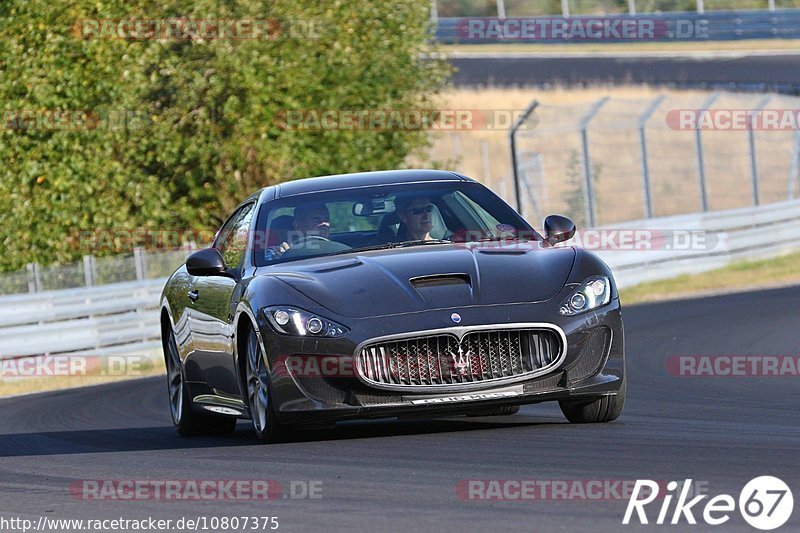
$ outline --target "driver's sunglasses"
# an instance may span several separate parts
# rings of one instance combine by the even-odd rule
[[[410,208],[406,211],[413,215],[418,216],[424,213],[432,213],[433,209],[434,209],[434,205],[430,204],[426,206],[418,208]]]

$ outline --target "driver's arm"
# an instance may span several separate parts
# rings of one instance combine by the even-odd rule
[[[273,260],[278,258],[284,254],[291,247],[286,241],[276,246],[270,247],[268,250],[268,255],[267,260]]]

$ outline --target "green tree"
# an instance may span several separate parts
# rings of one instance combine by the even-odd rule
[[[402,167],[408,155],[428,142],[425,131],[291,130],[280,125],[288,112],[301,110],[432,109],[431,98],[450,74],[444,62],[425,58],[436,49],[430,44],[428,0],[361,2],[294,0],[219,2],[215,0],[121,1],[68,0],[60,3],[41,0],[11,0],[0,5],[0,109],[4,112],[0,141],[0,203],[0,241],[4,246],[0,269],[14,269],[29,261],[67,262],[89,252],[79,239],[86,231],[140,228],[214,228],[249,191],[285,180],[330,173]],[[109,39],[80,33],[93,27],[82,21],[101,19],[164,19],[185,17],[191,19],[278,20],[281,31],[260,39]],[[128,116],[128,123],[99,123],[97,128],[20,127],[19,110],[89,110],[92,117]]]

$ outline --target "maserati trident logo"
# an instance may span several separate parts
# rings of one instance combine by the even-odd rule
[[[452,313],[450,319],[456,324],[460,323],[462,319],[461,315],[457,313]]]
[[[456,371],[458,372],[460,376],[465,376],[467,373],[467,368],[468,366],[467,359],[470,355],[469,351],[465,352],[463,349],[463,346],[459,345],[457,354],[451,350],[451,354]]]

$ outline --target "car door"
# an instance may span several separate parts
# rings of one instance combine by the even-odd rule
[[[194,277],[192,296],[192,337],[195,350],[195,361],[199,364],[209,386],[218,392],[238,395],[238,387],[233,360],[233,341],[234,333],[233,318],[238,299],[238,282],[231,277],[219,276]],[[248,239],[255,209],[255,203],[249,203],[239,208],[223,226],[216,238],[213,247],[218,249],[222,255],[229,272],[239,272],[248,246]]]

